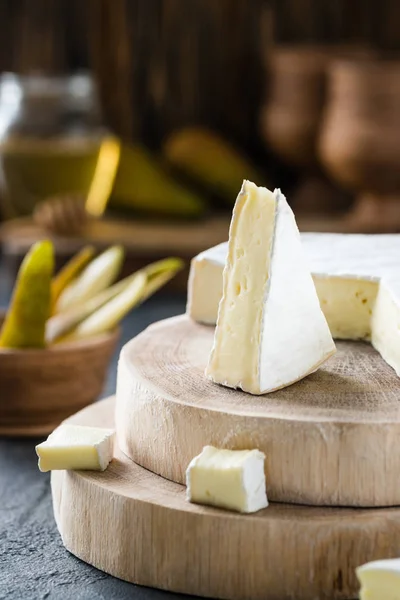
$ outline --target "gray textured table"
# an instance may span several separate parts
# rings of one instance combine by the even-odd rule
[[[0,437],[0,599],[21,600],[93,600],[101,599],[114,600],[135,599],[141,600],[182,599],[188,597],[139,587],[113,578],[80,561],[64,549],[53,518],[50,490],[49,474],[41,474],[38,470],[34,446],[37,440],[29,439],[8,439]],[[185,297],[160,295],[147,302],[129,316],[123,324],[123,333],[120,346],[154,321],[182,313],[185,305]],[[104,397],[115,392],[117,349],[110,369]],[[8,286],[0,270],[0,304],[6,304]]]

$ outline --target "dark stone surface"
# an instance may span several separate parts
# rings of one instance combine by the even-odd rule
[[[188,597],[139,587],[113,578],[75,558],[64,549],[54,521],[51,502],[49,475],[38,472],[34,444],[43,440],[27,439],[8,439],[0,437],[0,599],[21,600],[102,600],[114,600],[135,599],[141,600],[182,599]],[[124,323],[120,346],[154,321],[184,312],[186,298],[159,294],[131,313]],[[110,368],[104,397],[115,392],[117,350]],[[7,297],[7,282],[0,275],[0,303],[4,305]]]

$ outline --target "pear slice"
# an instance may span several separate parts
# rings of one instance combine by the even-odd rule
[[[76,329],[62,341],[73,341],[113,330],[128,312],[141,301],[146,287],[147,278],[144,273],[139,271],[126,288],[78,325]]]
[[[263,179],[260,173],[242,153],[222,137],[213,131],[202,127],[185,127],[170,134],[164,144],[163,153],[169,164],[177,170],[215,195],[229,205],[233,205],[237,195],[237,191],[241,186],[244,179],[256,181],[261,185]]]
[[[143,270],[147,275],[149,279],[150,279],[164,272],[167,272],[175,274],[184,267],[184,262],[182,259],[175,257],[170,257],[152,263],[143,268]]]
[[[147,299],[157,291],[171,279],[175,276],[179,269],[175,270],[161,271],[156,274],[148,280],[143,296],[142,301],[143,303]]]
[[[48,343],[53,343],[58,341],[61,337],[66,335],[80,323],[129,286],[136,277],[138,273],[144,273],[146,276],[146,286],[142,298],[138,301],[138,305],[143,302],[163,285],[173,278],[178,271],[182,269],[184,262],[178,258],[168,258],[150,264],[139,271],[125,278],[81,304],[75,306],[61,313],[56,314],[49,319],[46,329],[46,339]]]
[[[143,302],[169,281],[171,279],[184,267],[184,262],[181,258],[171,257],[169,258],[160,260],[148,265],[142,269],[147,274],[147,281],[146,288],[143,295],[142,302]]]
[[[124,257],[124,250],[122,246],[116,245],[109,248],[89,263],[80,276],[67,287],[64,290],[61,294],[56,305],[56,313],[59,313],[78,305],[94,296],[105,289],[115,281],[121,269]]]
[[[187,218],[194,218],[204,214],[206,207],[205,199],[174,178],[156,157],[146,148],[140,144],[123,146],[113,188],[110,205],[119,208],[130,209],[136,213],[152,216],[169,216]]]
[[[60,313],[55,314],[48,320],[46,328],[46,339],[48,343],[52,343],[58,340],[62,336],[69,332],[85,319],[126,288],[137,274],[134,274],[118,282],[81,304],[75,305],[69,309]]]
[[[83,270],[93,258],[95,254],[95,250],[93,246],[87,246],[83,248],[75,255],[67,263],[54,277],[51,284],[51,304],[52,308],[51,312],[54,313],[55,307],[58,299],[63,291]]]
[[[35,243],[24,258],[19,270],[11,301],[0,335],[0,346],[8,348],[45,348],[45,326],[50,314],[51,294],[51,281],[54,269],[54,253],[53,244],[46,240]]]

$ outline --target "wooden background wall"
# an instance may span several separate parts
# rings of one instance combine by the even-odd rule
[[[365,42],[384,53],[397,54],[400,50],[400,25],[398,0],[236,0],[74,0],[0,0],[0,71],[9,70],[26,73],[35,70],[55,73],[92,66],[98,76],[105,113],[109,123],[118,134],[128,139],[141,138],[151,146],[157,146],[164,134],[177,126],[191,122],[208,123],[245,147],[256,149],[259,108],[266,82],[263,63],[272,42],[297,43],[340,43]]]
[[[352,42],[367,43],[373,47],[383,51],[398,52],[400,48],[400,21],[399,12],[400,6],[398,0],[327,0],[323,1],[317,0],[272,0],[271,4],[273,8],[275,24],[275,36],[278,41],[289,42],[346,43]]]
[[[40,70],[49,73],[58,73],[88,66],[88,30],[89,18],[88,3],[84,0],[0,0],[0,71],[13,71],[24,73]]]

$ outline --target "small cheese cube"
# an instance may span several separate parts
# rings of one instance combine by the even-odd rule
[[[360,600],[400,600],[400,559],[389,559],[376,561],[365,564],[357,569],[357,576],[360,582],[361,586]]]
[[[64,424],[60,426],[50,435],[46,441],[36,446],[36,452],[39,458],[38,464],[40,471],[45,472],[52,470],[97,470],[104,471],[112,459],[113,455],[114,430],[94,427]]]
[[[201,504],[211,505],[244,513],[252,513],[268,506],[264,468],[265,455],[257,450],[232,450],[220,449],[210,446],[206,446],[201,453],[191,461],[186,471],[187,499],[191,502]]]

